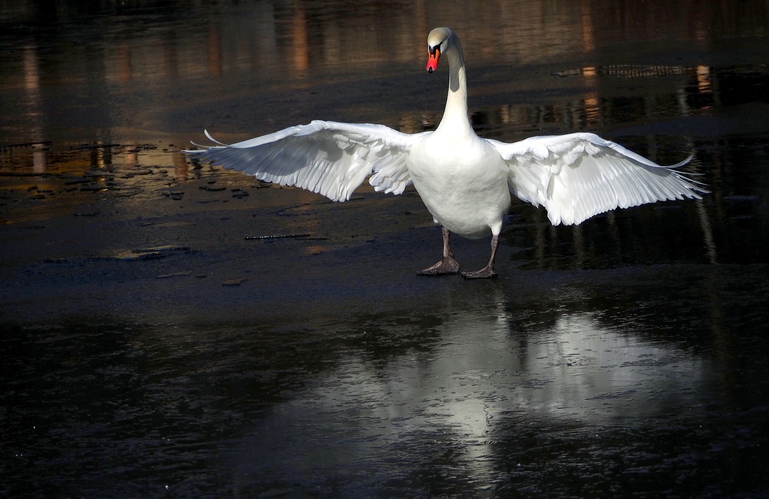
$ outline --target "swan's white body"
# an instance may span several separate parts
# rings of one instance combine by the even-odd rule
[[[492,145],[477,137],[463,138],[451,133],[437,133],[426,135],[415,143],[406,165],[411,175],[411,179],[428,210],[438,222],[451,232],[470,238],[480,238],[499,233],[502,227],[503,219],[510,206],[511,198],[507,183],[509,168]],[[477,164],[483,164],[483,168],[478,168]]]
[[[443,226],[444,248],[442,260],[420,273],[433,275],[459,272],[449,246],[449,231],[471,238],[492,236],[492,255],[488,265],[480,271],[462,274],[466,277],[494,277],[493,265],[499,234],[511,202],[511,194],[536,206],[545,206],[552,224],[577,224],[599,213],[658,201],[700,197],[697,192],[707,192],[695,182],[675,170],[689,160],[670,166],[661,166],[616,144],[589,133],[536,137],[510,144],[478,137],[472,129],[467,112],[467,89],[462,51],[457,36],[448,28],[435,28],[428,37],[429,71],[436,70],[439,56],[444,55],[449,61],[449,93],[442,121],[434,132],[405,134],[381,125],[353,124],[319,121],[230,145],[221,144],[200,150],[185,151],[188,155],[253,175],[262,180],[301,187],[326,196],[335,201],[345,201],[367,177],[377,191],[400,194],[412,183],[437,223]]]

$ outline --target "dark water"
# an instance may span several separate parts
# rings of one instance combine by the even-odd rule
[[[446,496],[575,497],[765,497],[769,438],[768,240],[769,136],[769,6],[764,2],[360,2],[0,2],[0,175],[0,495],[11,497],[258,497],[287,496],[378,497]],[[241,175],[186,163],[179,150],[207,128],[226,141],[241,139],[316,118],[383,123],[408,131],[428,130],[439,120],[445,96],[445,73],[424,75],[424,36],[436,25],[449,25],[460,35],[468,60],[472,121],[480,135],[511,142],[535,134],[593,131],[665,164],[694,153],[690,167],[713,191],[701,201],[659,204],[609,213],[574,227],[550,227],[543,211],[514,203],[499,253],[500,278],[489,282],[420,278],[413,273],[436,259],[441,237],[413,191],[396,198],[361,189],[350,203],[334,204],[312,194],[268,186]],[[455,253],[468,269],[487,259],[488,242],[456,240]]]

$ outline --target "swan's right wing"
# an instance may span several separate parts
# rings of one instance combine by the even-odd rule
[[[303,188],[323,195],[334,201],[348,200],[356,188],[371,174],[370,183],[376,190],[400,195],[411,182],[406,163],[410,148],[420,134],[405,134],[382,125],[364,124],[352,124],[324,121],[314,121],[309,124],[290,127],[274,133],[230,145],[223,144],[215,140],[206,132],[207,137],[217,144],[203,149],[184,151],[188,156],[252,175],[266,181]]]

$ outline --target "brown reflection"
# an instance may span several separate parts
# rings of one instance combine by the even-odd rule
[[[598,129],[602,126],[601,112],[600,111],[599,100],[597,96],[592,96],[585,99],[584,104],[585,121],[588,127]]]
[[[212,26],[208,33],[208,70],[210,74],[218,76],[223,75],[223,56],[222,35],[218,27]]]
[[[33,162],[33,173],[44,173],[47,168],[47,153],[48,147],[44,144],[33,144],[32,148]]]
[[[40,86],[40,79],[38,67],[38,61],[36,51],[36,47],[32,46],[25,46],[22,51],[23,55],[24,87],[31,92],[39,92]]]
[[[118,78],[121,83],[130,83],[133,79],[133,73],[132,50],[130,45],[127,42],[123,42],[118,45],[117,56],[117,62]]]
[[[95,169],[107,169],[112,166],[112,149],[110,145],[92,147],[91,152],[91,167]]]
[[[710,67],[701,65],[696,67],[697,83],[697,88],[700,93],[708,94],[712,92],[710,74]]]
[[[176,38],[175,33],[171,32],[163,40],[162,44],[164,55],[163,61],[164,59],[163,69],[165,70],[163,74],[172,81],[178,81],[179,77],[179,70],[178,49],[176,45]]]
[[[401,119],[399,125],[399,130],[405,133],[416,133],[424,131],[424,127],[421,121],[415,115],[406,116]]]
[[[179,150],[172,151],[172,161],[174,166],[174,170],[175,176],[177,180],[186,180],[188,177],[189,166],[186,158],[183,153]]]
[[[583,0],[580,2],[581,14],[582,42],[582,50],[585,52],[592,52],[596,47],[593,20],[593,14],[591,10],[591,4],[590,0]]]
[[[23,79],[27,97],[27,108],[24,121],[31,129],[28,136],[23,139],[24,141],[35,142],[46,140],[43,129],[43,107],[44,105],[41,90],[39,60],[36,46],[29,45],[24,47],[22,52],[23,62]]]
[[[138,150],[137,146],[135,142],[128,142],[122,146],[125,159],[125,164],[129,166],[135,166],[139,164]]]
[[[307,29],[307,25],[305,17],[305,13],[303,8],[301,2],[296,2],[293,7],[291,39],[292,47],[292,66],[295,71],[305,71],[309,66],[309,53]],[[330,55],[327,51],[326,56]]]

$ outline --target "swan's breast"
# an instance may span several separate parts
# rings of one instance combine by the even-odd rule
[[[428,209],[435,219],[451,231],[466,237],[485,237],[491,232],[498,233],[510,203],[510,196],[507,184],[507,166],[493,147],[477,137],[472,140],[443,140],[432,135],[414,146],[408,165],[414,186]]]

